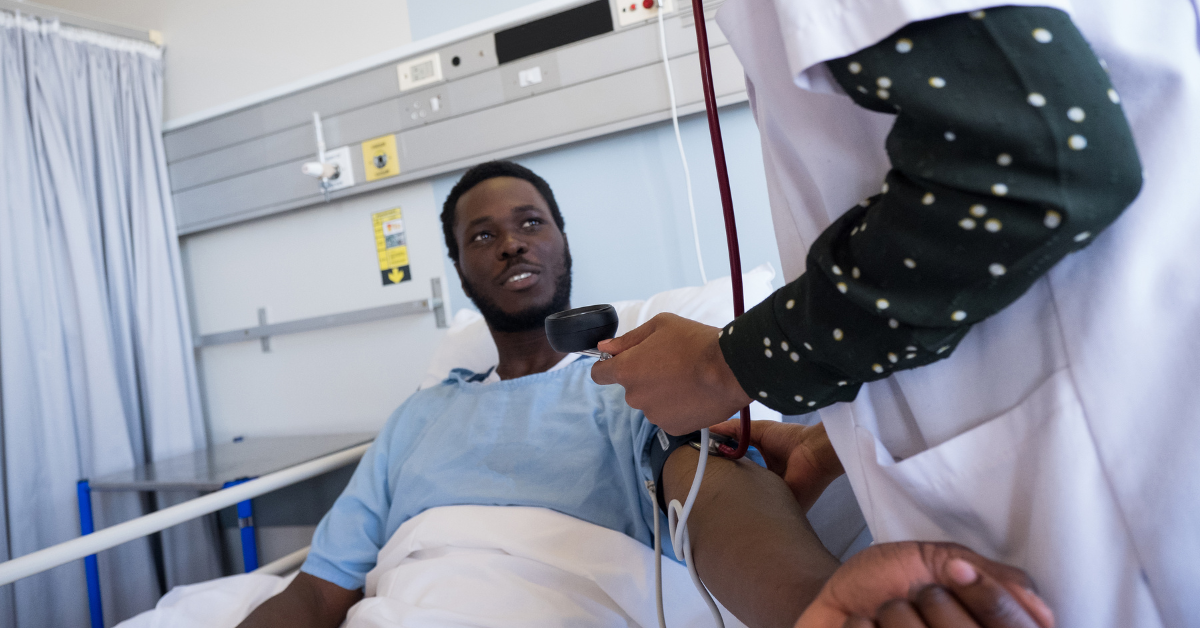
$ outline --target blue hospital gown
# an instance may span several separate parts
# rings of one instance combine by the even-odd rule
[[[647,446],[657,430],[642,413],[627,406],[621,386],[597,386],[589,376],[593,360],[581,359],[561,369],[488,384],[472,383],[473,373],[458,369],[439,386],[417,392],[396,410],[360,462],[347,487],[318,526],[303,571],[347,589],[363,588],[366,574],[375,566],[378,552],[405,521],[430,508],[451,505],[501,505],[545,507],[622,533],[651,546],[655,508],[644,483],[650,478]]]

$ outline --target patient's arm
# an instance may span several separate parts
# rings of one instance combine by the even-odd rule
[[[705,477],[688,523],[694,557],[700,576],[713,594],[742,621],[751,627],[841,628],[845,626],[899,626],[986,626],[990,628],[1052,628],[1053,614],[1032,590],[1032,581],[1018,569],[989,560],[964,547],[949,543],[883,543],[864,550],[842,566],[825,550],[807,521],[801,501],[809,506],[834,477],[840,475],[840,466],[826,461],[828,445],[823,428],[819,425],[756,439],[755,444],[790,444],[790,453],[777,448],[767,459],[772,472],[749,462],[710,457]],[[674,451],[664,467],[662,480],[666,498],[684,500],[691,483],[699,452],[684,446]],[[891,615],[912,611],[897,624]],[[911,622],[917,612],[925,621]]]
[[[838,561],[821,544],[788,486],[779,476],[749,461],[710,457],[702,485],[688,522],[694,558],[703,581],[721,603],[748,626],[790,628],[839,566]],[[664,468],[663,479],[666,500],[685,501],[700,453],[690,447],[682,447],[673,451]]]
[[[362,590],[348,590],[317,577],[301,572],[284,591],[264,602],[241,623],[237,628],[337,628],[345,618],[347,610],[363,597]]]

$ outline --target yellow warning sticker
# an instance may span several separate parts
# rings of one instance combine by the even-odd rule
[[[372,214],[372,219],[383,286],[411,280],[412,276],[409,266],[406,238],[401,208],[395,208],[389,210]]]
[[[391,134],[362,142],[362,151],[364,163],[365,178],[367,182],[400,174],[400,166],[398,157],[395,134]]]

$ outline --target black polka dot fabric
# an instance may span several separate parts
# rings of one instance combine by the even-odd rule
[[[826,65],[856,105],[897,115],[886,145],[893,166],[879,192],[848,211],[822,234],[808,254],[807,273],[722,329],[720,343],[726,359],[748,395],[785,414],[799,414],[855,397],[861,384],[947,357],[973,324],[1008,306],[1064,256],[1087,245],[1133,201],[1141,187],[1141,168],[1130,130],[1105,70],[1065,12],[1041,7],[1002,7],[910,24],[878,44]]]

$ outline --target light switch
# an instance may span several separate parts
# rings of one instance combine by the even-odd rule
[[[540,66],[534,66],[534,67],[519,71],[518,78],[520,87],[528,87],[542,82],[542,74]]]

